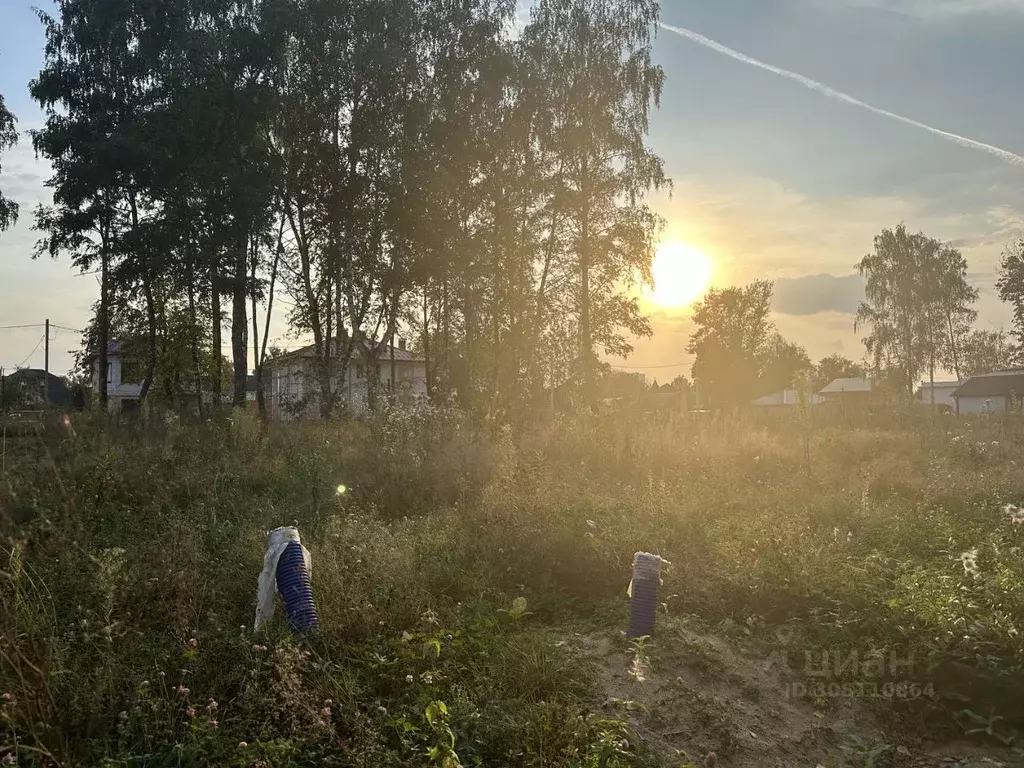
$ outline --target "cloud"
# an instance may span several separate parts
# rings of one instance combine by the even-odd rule
[[[1024,0],[816,0],[816,4],[828,7],[852,7],[886,11],[906,16],[934,20],[953,20],[967,15],[1009,13],[1024,14]]]
[[[781,278],[775,281],[773,303],[773,309],[776,313],[799,316],[813,315],[823,312],[855,313],[859,303],[864,298],[864,279],[856,274],[837,276],[829,274],[819,274],[793,278]]]

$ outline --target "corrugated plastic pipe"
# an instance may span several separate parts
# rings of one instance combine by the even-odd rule
[[[658,603],[658,594],[661,580],[660,576],[662,566],[665,562],[660,556],[638,551],[634,556],[633,565],[633,574],[630,589],[631,603],[627,636],[629,640],[651,635],[655,627],[656,614]]]
[[[306,566],[302,545],[298,542],[291,540],[281,554],[278,562],[276,577],[277,589],[280,596],[292,630],[295,634],[302,634],[318,627],[318,620],[314,603],[309,572]]]

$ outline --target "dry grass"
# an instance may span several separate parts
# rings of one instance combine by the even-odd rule
[[[940,419],[885,430],[720,418],[701,423],[650,424],[640,419],[556,421],[520,434],[474,430],[450,413],[391,413],[369,424],[262,426],[245,415],[224,424],[185,425],[163,417],[110,430],[84,420],[31,437],[1,477],[0,689],[12,695],[2,708],[3,750],[28,764],[93,765],[103,756],[123,765],[446,765],[456,752],[463,765],[651,765],[656,758],[639,753],[623,722],[594,714],[593,682],[585,664],[544,631],[568,623],[621,624],[632,552],[658,551],[673,563],[664,580],[669,612],[770,637],[783,628],[823,647],[915,654],[915,673],[935,683],[936,697],[888,703],[897,728],[980,732],[984,738],[1011,739],[1022,722],[1015,691],[1023,681],[1024,577],[1019,548],[1024,526],[1015,526],[1001,505],[1024,501],[1024,432],[1016,418],[971,422]],[[315,591],[324,631],[308,645],[296,645],[278,625],[263,639],[249,630],[265,529],[295,522],[313,554]],[[530,614],[519,618],[505,610],[521,595]],[[977,572],[965,567],[960,554],[977,549]]]

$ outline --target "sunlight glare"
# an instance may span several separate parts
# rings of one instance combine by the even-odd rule
[[[668,241],[659,245],[652,266],[654,282],[653,290],[649,291],[649,296],[656,305],[663,308],[685,308],[703,296],[709,286],[712,274],[712,263],[708,256],[698,249],[688,244],[676,241]]]

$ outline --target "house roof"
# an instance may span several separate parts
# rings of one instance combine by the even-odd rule
[[[120,354],[120,346],[119,341],[116,340],[108,342],[107,346],[107,352],[108,356],[115,356]],[[98,357],[99,355],[98,351],[92,351],[85,357],[86,362],[90,362]]]
[[[970,378],[952,393],[953,398],[967,397],[1006,396],[1013,394],[1024,397],[1024,370],[1011,370],[998,372]]]
[[[45,379],[47,397],[51,405],[62,407],[70,407],[73,403],[73,394],[70,388],[62,378],[51,373],[47,373],[41,369],[19,369],[6,376],[5,386],[24,386],[31,387],[33,391],[42,394],[43,383]]]
[[[963,382],[953,380],[955,381],[949,381],[923,382],[920,385],[920,389],[942,388],[959,387]]]
[[[411,362],[422,361],[426,359],[408,350],[403,349],[386,344],[377,344],[378,350],[377,360],[386,361],[391,359],[392,349],[395,361],[406,361]],[[312,358],[314,355],[314,345],[310,345],[291,351],[277,359],[284,360],[292,358]],[[364,340],[363,343],[368,350],[372,342]],[[277,361],[271,361],[271,366],[272,364]]]
[[[872,385],[869,380],[862,378],[837,378],[820,390],[818,394],[832,394],[862,392],[872,392]]]

